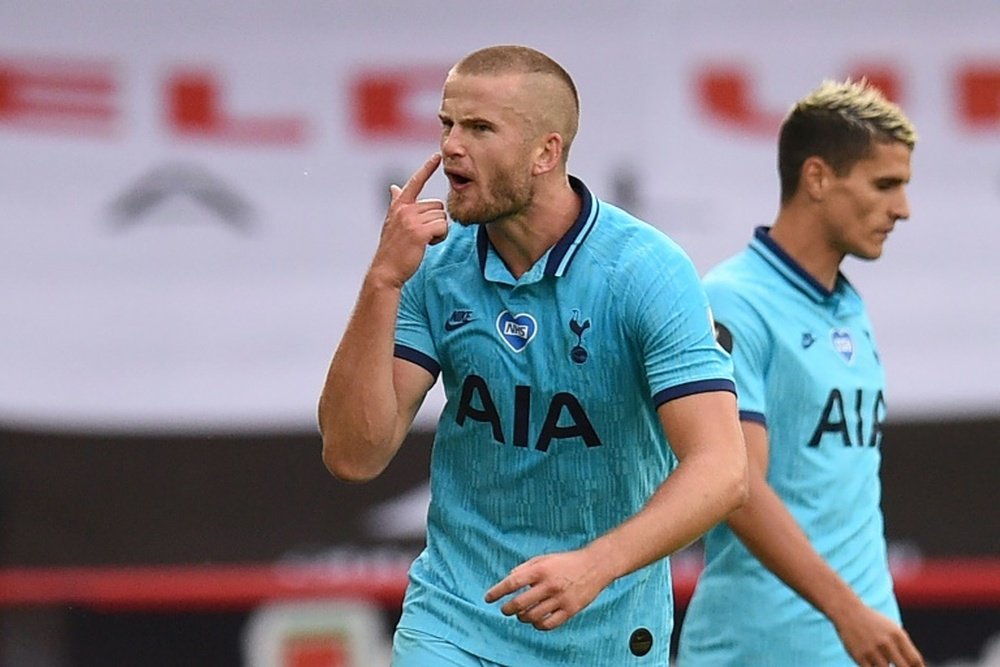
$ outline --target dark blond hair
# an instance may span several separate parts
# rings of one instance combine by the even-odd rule
[[[881,91],[864,80],[856,82],[849,80],[842,82],[826,81],[795,104],[782,124],[779,137],[778,166],[781,185],[781,201],[785,202],[792,198],[798,188],[802,166],[806,159],[815,156],[824,160],[839,177],[848,173],[855,163],[871,155],[874,143],[901,142],[912,150],[916,144],[917,136],[914,126],[898,106],[885,98]]]

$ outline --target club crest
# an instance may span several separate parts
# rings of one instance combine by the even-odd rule
[[[531,314],[523,313],[514,316],[505,310],[498,317],[496,321],[496,329],[506,344],[516,353],[521,352],[535,336],[537,332],[537,322]]]
[[[854,359],[855,347],[850,331],[846,329],[833,329],[830,334],[832,346],[841,356],[847,364],[852,364]]]
[[[569,328],[577,338],[577,343],[572,348],[570,352],[570,357],[576,364],[582,364],[586,362],[589,356],[589,353],[583,344],[583,338],[586,331],[591,327],[591,323],[590,319],[583,319],[579,309],[573,309],[572,313],[572,317],[569,323]]]

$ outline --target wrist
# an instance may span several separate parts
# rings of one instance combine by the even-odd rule
[[[863,601],[845,583],[837,595],[831,597],[830,602],[824,606],[825,608],[821,610],[830,620],[835,626],[840,627],[845,620],[856,618],[860,610],[865,608]]]
[[[585,549],[589,554],[596,570],[603,581],[604,586],[610,585],[614,581],[628,573],[629,569],[622,559],[622,551],[616,544],[612,535],[604,535],[588,544]]]
[[[365,288],[379,291],[384,290],[400,291],[405,281],[392,273],[379,267],[372,266],[369,270],[365,278],[364,283]]]

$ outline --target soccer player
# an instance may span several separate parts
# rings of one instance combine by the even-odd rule
[[[876,260],[897,222],[910,216],[906,193],[916,132],[900,109],[867,84],[827,82],[797,103],[782,124],[778,152],[782,204],[772,228],[758,227],[747,249],[710,271],[703,280],[716,318],[719,341],[733,355],[741,421],[751,466],[749,502],[705,536],[706,563],[680,631],[679,667],[730,665],[817,667],[850,665],[911,667],[924,662],[902,626],[889,572],[880,503],[880,449],[886,409],[884,373],[872,328],[859,294],[839,269],[845,256]]]
[[[336,477],[353,481],[371,480],[385,468],[401,445],[422,399],[440,374],[447,397],[433,444],[426,548],[414,563],[394,641],[394,667],[587,665],[591,667],[666,664],[673,619],[667,555],[690,542],[741,504],[746,492],[746,464],[728,356],[716,343],[704,290],[688,257],[661,232],[598,198],[566,168],[579,117],[576,85],[561,66],[535,49],[505,44],[464,56],[447,74],[440,109],[440,149],[401,188],[394,186],[380,240],[343,338],[331,362],[318,410],[325,465]],[[449,184],[447,212],[456,224],[448,225],[444,202],[419,198],[422,187],[442,162]]]

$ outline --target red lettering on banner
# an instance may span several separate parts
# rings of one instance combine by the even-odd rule
[[[45,130],[106,133],[110,130],[119,113],[113,101],[118,88],[111,65],[68,61],[20,61],[0,60],[0,124],[9,124]]]
[[[891,66],[879,64],[871,64],[852,67],[850,78],[855,81],[866,80],[873,86],[881,91],[888,99],[898,103],[902,103],[902,87],[898,75]]]
[[[358,133],[368,139],[428,139],[439,134],[440,126],[436,118],[436,110],[421,109],[421,101],[438,98],[447,72],[447,68],[416,67],[392,71],[367,71],[356,76],[351,86],[352,113],[353,125]]]
[[[304,141],[306,124],[304,119],[291,117],[269,118],[237,118],[227,113],[221,105],[221,86],[214,75],[204,72],[185,72],[176,74],[168,79],[166,89],[168,124],[174,132],[189,137],[258,144],[296,144]]]
[[[960,71],[957,78],[958,114],[964,124],[977,129],[1000,129],[1000,63],[990,66],[969,66]]]
[[[100,62],[46,59],[0,59],[0,126],[43,131],[106,134],[117,127],[122,115],[121,85],[114,65]],[[186,138],[252,145],[276,145],[303,144],[308,138],[309,118],[303,115],[249,116],[234,114],[224,103],[224,86],[220,78],[206,69],[176,70],[163,82],[164,121],[169,132]],[[353,77],[345,92],[350,111],[350,130],[363,140],[428,141],[440,132],[435,115],[446,67],[414,66],[390,70],[364,70]],[[787,109],[770,108],[757,98],[752,76],[740,65],[713,64],[697,72],[693,87],[699,111],[706,119],[745,134],[773,137]],[[1000,131],[1000,62],[981,62],[961,67],[953,74],[954,92],[941,104],[952,107],[959,130]],[[855,65],[849,69],[853,79],[866,78],[890,98],[900,103],[906,83],[895,65],[875,62]]]
[[[715,67],[704,70],[697,78],[696,86],[699,105],[704,113],[719,122],[736,127],[745,132],[771,137],[775,136],[787,111],[782,112],[766,109],[754,99],[750,75],[740,69],[732,67]],[[898,101],[901,89],[898,76],[892,68],[877,64],[853,67],[851,78],[855,80],[866,79],[885,94],[890,99]]]
[[[730,68],[713,68],[703,71],[697,78],[697,97],[702,110],[712,118],[726,125],[731,125],[752,133],[773,136],[776,132],[783,117],[782,113],[761,109],[752,97],[749,76],[741,70]]]

